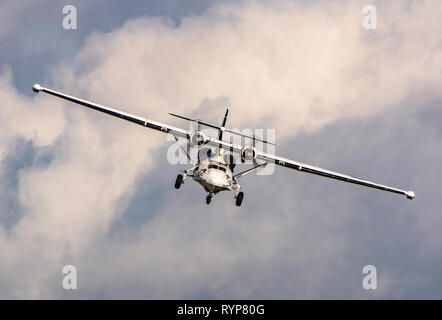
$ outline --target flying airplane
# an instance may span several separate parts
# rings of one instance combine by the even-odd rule
[[[265,144],[273,143],[254,136],[246,135],[225,127],[228,115],[228,108],[220,126],[171,113],[171,115],[191,122],[195,124],[191,130],[186,130],[161,123],[85,100],[46,88],[38,84],[34,84],[32,88],[34,92],[43,92],[57,97],[131,122],[148,128],[173,135],[180,147],[181,151],[185,153],[192,166],[178,175],[175,181],[175,188],[179,189],[188,176],[202,186],[206,193],[206,203],[209,205],[214,195],[222,191],[233,191],[236,205],[241,206],[244,195],[237,180],[241,177],[272,163],[284,167],[329,178],[403,195],[412,200],[415,196],[414,191],[407,191],[354,177],[285,158],[261,151],[256,148],[255,141]],[[236,144],[222,140],[224,132],[233,135],[238,135],[253,142],[252,146],[244,143]],[[253,163],[253,168],[234,174],[235,165],[234,154],[241,158],[241,162]],[[201,152],[198,152],[196,161],[190,157],[189,147],[203,148],[203,145],[217,149],[213,154],[206,146],[206,156],[201,156]],[[217,130],[217,137],[211,137],[200,130],[200,125]],[[180,144],[178,138],[185,138],[188,144],[186,149]]]

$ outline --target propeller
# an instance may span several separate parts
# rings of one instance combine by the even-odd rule
[[[234,157],[233,148],[233,137],[234,136],[230,135],[230,140],[229,157],[228,162],[229,160],[229,166],[232,172],[233,173],[235,166],[236,166]]]
[[[253,141],[252,145],[256,153],[256,141],[255,132],[253,132]],[[253,160],[253,165],[256,166],[258,165],[256,161],[256,157],[254,157]]]
[[[198,139],[198,135],[200,131],[200,123],[198,119],[195,119],[190,122],[190,129],[191,133],[189,141],[189,147],[196,147],[197,151],[197,165],[201,164],[200,163],[200,160]]]

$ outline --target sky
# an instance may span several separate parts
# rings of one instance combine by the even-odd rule
[[[69,1],[77,8],[78,30],[63,29],[63,4],[53,0],[23,1],[0,1],[0,291],[1,299],[425,299],[442,299],[442,217],[441,213],[442,103],[442,2],[435,0],[367,1],[130,1]],[[166,114],[172,112],[219,123],[227,105],[230,109],[228,127],[276,129],[276,154],[417,193],[413,201],[397,195],[280,168],[268,176],[250,174],[240,181],[245,195],[242,207],[235,207],[232,193],[219,193],[207,207],[203,188],[188,181],[178,191],[173,188],[176,175],[186,166],[168,164],[167,155],[171,142],[162,134],[41,94],[35,96],[30,87],[35,83],[164,123],[183,127],[187,124]],[[64,290],[62,269],[69,264],[77,268],[77,290]],[[377,269],[377,290],[364,290],[362,268],[371,264]],[[364,5],[375,4],[377,15],[376,30],[363,29]]]

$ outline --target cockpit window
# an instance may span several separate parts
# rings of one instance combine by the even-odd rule
[[[208,167],[209,168],[217,169],[222,171],[225,172],[226,172],[226,168],[219,166],[218,166],[214,164],[209,164]]]

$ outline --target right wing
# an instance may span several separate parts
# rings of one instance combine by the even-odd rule
[[[72,96],[53,90],[43,87],[38,84],[34,84],[32,88],[34,92],[43,92],[83,106],[88,108],[108,114],[112,116],[120,118],[142,126],[166,133],[170,133],[176,136],[183,137],[189,139],[189,131],[164,124],[157,122],[138,116],[115,109],[98,104]]]

